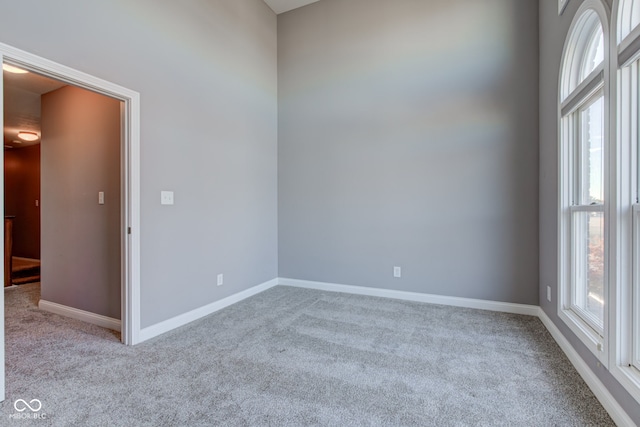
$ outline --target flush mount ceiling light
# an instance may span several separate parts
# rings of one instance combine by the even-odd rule
[[[32,132],[22,131],[18,133],[18,138],[19,138],[25,141],[35,141],[39,139],[39,137],[36,133]]]
[[[20,74],[24,74],[28,73],[28,71],[8,64],[3,64],[2,67],[3,70],[11,73]]]

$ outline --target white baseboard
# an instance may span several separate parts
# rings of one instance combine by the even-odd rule
[[[542,322],[576,369],[585,382],[614,421],[619,426],[636,426],[633,421],[610,393],[591,369],[557,327],[540,307],[538,316]]]
[[[121,331],[121,320],[116,319],[82,310],[70,307],[41,299],[38,305],[39,309],[49,312],[83,321],[89,323],[94,324],[109,329],[117,331]]]
[[[164,333],[182,326],[194,321],[248,298],[264,291],[277,285],[278,283],[277,278],[253,287],[220,300],[169,319],[145,328],[141,329],[138,343],[148,340]]]
[[[420,293],[394,290],[375,288],[319,282],[284,278],[278,278],[278,284],[282,285],[312,289],[335,292],[339,292],[380,297],[412,301],[435,304],[510,313],[534,316],[538,316],[539,306],[491,301]]]

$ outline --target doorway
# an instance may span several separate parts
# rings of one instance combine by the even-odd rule
[[[138,93],[114,84],[9,46],[0,43],[0,63],[7,64],[50,78],[112,98],[120,101],[121,131],[120,163],[121,179],[120,239],[121,245],[121,324],[122,342],[127,345],[133,345],[139,342],[140,322],[140,170],[140,105]],[[0,346],[0,396],[3,401],[5,396],[4,377],[4,346]],[[0,338],[4,344],[4,321],[0,326]],[[0,103],[0,124],[3,124],[4,106]],[[0,190],[3,194],[0,198],[1,206],[4,212],[4,190]],[[4,317],[4,292],[0,300]],[[0,95],[3,95],[3,84],[0,80]],[[3,180],[0,189],[5,185]]]
[[[5,249],[11,271],[11,283],[16,285],[32,282],[41,282],[38,308],[119,331],[121,327],[121,238],[120,234],[121,190],[121,101],[116,99],[14,67],[3,65],[4,100],[5,208]]]

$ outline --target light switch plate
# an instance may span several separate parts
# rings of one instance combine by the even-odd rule
[[[161,204],[164,205],[173,205],[174,203],[174,195],[173,191],[161,191]]]

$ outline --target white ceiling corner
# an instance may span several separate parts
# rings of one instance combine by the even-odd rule
[[[276,14],[280,14],[306,5],[316,2],[320,0],[264,0],[269,6]]]

